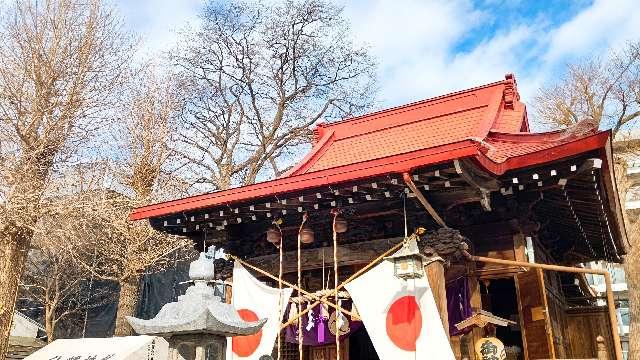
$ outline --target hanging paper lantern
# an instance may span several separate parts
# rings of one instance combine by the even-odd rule
[[[348,227],[346,219],[340,215],[335,216],[334,225],[334,229],[336,233],[342,233],[346,232]]]
[[[267,241],[276,245],[280,243],[282,238],[282,235],[280,230],[275,226],[270,226],[266,233],[267,237]]]
[[[305,225],[300,230],[300,241],[305,244],[309,244],[314,242],[314,234],[313,230],[309,227]]]

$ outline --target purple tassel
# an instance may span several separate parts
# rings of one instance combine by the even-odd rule
[[[325,340],[325,326],[324,319],[321,317],[319,317],[319,322],[317,330],[317,339],[318,343],[323,344]]]

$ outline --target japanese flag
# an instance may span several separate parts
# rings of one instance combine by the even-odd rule
[[[427,278],[405,280],[395,277],[393,263],[389,261],[384,261],[345,286],[358,310],[380,360],[403,360],[426,359],[451,360],[455,359],[439,315]]]
[[[285,288],[281,290],[267,286],[253,276],[239,263],[234,262],[233,279],[232,304],[244,321],[255,321],[266,318],[267,322],[259,332],[253,335],[228,338],[227,345],[227,359],[248,360],[257,360],[264,355],[271,355],[280,329],[281,320],[292,292],[292,288]]]

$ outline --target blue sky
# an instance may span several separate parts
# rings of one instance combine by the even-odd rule
[[[453,0],[335,0],[344,7],[344,14],[351,24],[354,40],[369,46],[379,62],[379,107],[393,106],[502,79],[506,72],[515,72],[522,99],[528,103],[543,84],[551,82],[560,75],[565,63],[584,57],[604,54],[609,49],[620,49],[627,40],[640,39],[640,12],[637,8],[637,0],[551,1],[486,0],[480,1]],[[131,28],[144,38],[146,52],[152,53],[172,47],[176,40],[175,30],[185,27],[187,23],[196,24],[201,0],[113,0]]]

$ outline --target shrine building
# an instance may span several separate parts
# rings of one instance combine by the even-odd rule
[[[588,285],[584,273],[526,267],[521,264],[546,264],[578,268],[592,261],[621,262],[628,245],[614,177],[611,132],[598,130],[588,119],[566,129],[540,133],[531,133],[526,108],[520,100],[515,77],[508,73],[505,80],[315,127],[312,150],[282,177],[254,184],[141,207],[130,215],[131,220],[148,220],[157,231],[190,237],[198,247],[213,245],[265,272],[250,271],[267,284],[277,287],[281,267],[282,279],[319,296],[361,270],[419,228],[426,229],[418,245],[423,256],[443,260],[424,264],[441,320],[456,358],[475,359],[473,345],[484,335],[480,326],[456,327],[460,322],[498,322],[496,337],[504,343],[508,359],[596,358],[600,339],[610,359],[616,359],[616,325],[609,309]],[[344,329],[340,327],[340,360],[378,359],[366,327],[353,315]],[[302,351],[304,359],[336,359],[335,344],[318,337],[303,341]],[[299,359],[299,346],[286,335],[282,329],[280,358]],[[216,260],[216,276],[231,283],[231,261]],[[347,290],[339,291],[340,306],[356,311]],[[294,291],[292,297],[299,307],[316,299]],[[374,289],[384,295],[386,284],[370,284]],[[506,261],[496,262],[478,260],[486,258]],[[283,315],[285,325],[292,311]],[[334,279],[334,264],[339,277]]]

